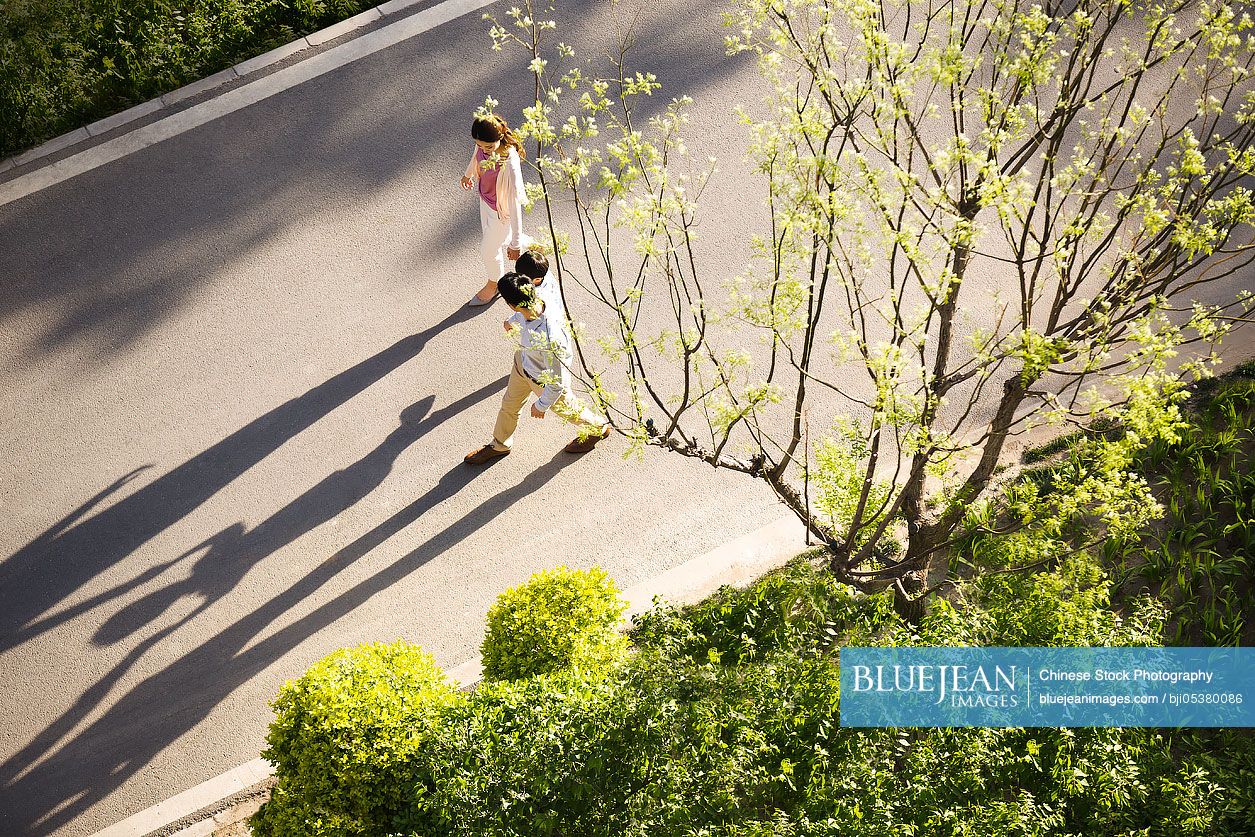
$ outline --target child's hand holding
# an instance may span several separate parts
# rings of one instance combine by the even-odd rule
[[[464,190],[469,191],[473,188],[473,182],[470,177],[464,175],[460,180],[461,186]]]

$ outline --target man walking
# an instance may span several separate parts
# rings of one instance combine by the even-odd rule
[[[513,271],[504,275],[498,282],[498,292],[515,313],[502,324],[507,332],[514,328],[520,329],[520,348],[515,353],[509,381],[495,425],[492,442],[466,455],[463,461],[469,465],[482,465],[509,454],[518,422],[530,394],[538,396],[529,410],[533,417],[543,419],[551,409],[580,429],[580,434],[563,449],[568,453],[581,454],[592,450],[597,443],[609,435],[610,427],[605,417],[578,402],[570,388],[570,337],[564,322],[547,308],[545,301],[529,277]]]

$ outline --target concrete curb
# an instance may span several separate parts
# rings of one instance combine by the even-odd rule
[[[0,174],[37,161],[84,141],[98,136],[212,90],[229,85],[238,80],[265,70],[297,53],[326,43],[390,16],[408,11],[427,0],[390,0],[380,5],[261,55],[242,61],[234,66],[135,106],[54,138],[37,147],[0,161]],[[489,3],[483,2],[474,7],[479,8]],[[0,197],[0,205],[9,201]]]
[[[242,77],[266,68],[312,46],[306,38],[302,38],[255,57],[241,62],[234,67],[237,74]]]
[[[193,97],[236,80],[238,75],[235,69],[231,67],[162,95],[159,100],[165,105],[169,106]]]
[[[54,138],[35,148],[13,157],[6,161],[11,163],[13,167],[23,166],[38,159],[53,154],[91,137],[85,128],[80,128]]]
[[[97,833],[92,837],[138,837],[158,830],[211,805],[215,802],[233,795],[262,781],[271,775],[272,768],[268,761],[259,758],[240,766],[155,805]]]
[[[202,125],[413,37],[492,4],[495,0],[446,0],[427,7],[270,73],[263,74],[242,84],[231,84],[213,96],[80,151],[45,164],[0,183],[0,206],[4,205]]]
[[[341,36],[364,26],[383,17],[382,12],[376,7],[340,22],[315,33],[305,36],[308,43],[316,46]]]
[[[690,604],[702,600],[724,585],[743,587],[767,572],[786,563],[805,548],[805,529],[795,516],[790,515],[628,589],[622,594],[629,604],[623,627],[629,626],[632,619],[651,608],[656,597],[677,605]],[[271,764],[259,758],[231,770],[153,806],[97,833],[92,837],[142,837],[164,829],[262,782],[272,775]],[[225,810],[188,825],[171,837],[207,837],[223,824],[239,821]],[[444,672],[463,688],[470,688],[482,678],[481,659],[477,656]]]
[[[258,787],[253,793],[229,805],[213,816],[202,819],[171,833],[168,837],[226,837],[230,835],[241,837],[250,834],[246,820],[257,811],[266,800],[266,792],[273,782],[268,782]]]
[[[128,123],[135,121],[158,111],[164,106],[162,98],[158,97],[88,125],[86,129],[89,135],[96,137]]]

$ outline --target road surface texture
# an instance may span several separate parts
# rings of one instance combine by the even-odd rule
[[[625,461],[620,438],[579,459],[559,451],[572,434],[558,419],[522,420],[514,454],[482,470],[465,468],[460,456],[488,439],[511,356],[500,302],[488,310],[461,307],[481,283],[476,198],[457,187],[471,149],[470,113],[490,93],[515,118],[533,91],[519,54],[491,51],[484,21],[475,12],[192,130],[0,208],[0,250],[6,274],[0,293],[0,431],[6,528],[0,535],[0,833],[85,835],[258,756],[277,688],[336,647],[401,637],[422,644],[447,668],[476,654],[485,612],[497,594],[544,567],[602,565],[626,588],[784,515],[763,484],[658,452]],[[719,154],[721,170],[707,194],[699,233],[705,263],[740,274],[759,194],[740,159],[746,140],[730,109],[759,102],[765,89],[750,61],[724,56],[718,13],[728,3],[645,0],[636,23],[635,67],[655,71],[665,86],[654,106],[685,93],[695,99],[689,135],[693,157]],[[602,68],[612,26],[608,3],[566,4],[558,36]],[[992,290],[1003,276],[971,277]]]
[[[481,284],[476,198],[457,187],[471,149],[469,114],[490,93],[516,115],[532,89],[518,56],[491,51],[485,23],[474,13],[123,159],[1,207],[0,373],[6,524],[0,536],[0,676],[4,683],[0,737],[0,834],[90,834],[258,755],[277,688],[336,647],[401,637],[422,644],[446,667],[476,654],[485,612],[497,594],[545,567],[602,565],[626,588],[785,514],[764,486],[667,455],[625,461],[620,438],[579,459],[560,452],[572,434],[559,419],[522,419],[515,454],[482,470],[464,468],[462,454],[488,440],[510,360],[501,302],[487,310],[460,307]],[[695,126],[729,124],[728,103],[755,92],[752,65],[723,55],[714,8],[670,2],[645,4],[638,26],[640,60],[668,83],[666,94],[699,97]],[[569,7],[562,37],[593,58],[605,43],[607,3]]]

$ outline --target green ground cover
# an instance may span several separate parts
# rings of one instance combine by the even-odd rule
[[[185,85],[373,6],[371,0],[0,0],[0,115],[0,158],[13,155],[58,135]]]
[[[728,837],[823,835],[1247,835],[1255,821],[1255,736],[1244,730],[1092,729],[1000,729],[860,730],[840,727],[839,650],[844,645],[932,645],[1139,646],[1182,641],[1239,642],[1251,621],[1249,453],[1255,393],[1248,369],[1196,398],[1177,442],[1143,449],[1128,463],[1127,480],[1147,479],[1167,512],[1155,525],[1112,544],[1099,501],[1066,519],[1041,513],[1103,447],[1081,438],[1007,484],[1004,499],[989,515],[973,514],[968,537],[954,550],[959,579],[936,592],[922,621],[910,625],[895,612],[890,592],[869,594],[841,584],[806,555],[742,592],[728,589],[689,609],[655,608],[631,633],[632,652],[602,642],[613,621],[606,578],[563,571],[506,594],[484,656],[506,655],[512,666],[467,695],[454,694],[421,650],[403,643],[344,651],[283,690],[267,756],[276,764],[280,784],[252,823],[257,835],[624,835]],[[582,601],[590,610],[566,649],[600,649],[595,653],[562,652],[570,666],[555,668],[551,649],[530,669],[523,646],[495,647],[508,633],[548,637]],[[1108,427],[1090,440],[1131,430]]]
[[[1250,466],[1255,459],[1255,363],[1247,363],[1227,380],[1209,379],[1197,395],[1190,431],[1177,443],[1154,442],[1138,459],[1138,472],[1150,482],[1166,512],[1160,524],[1139,538],[1114,539],[1104,545],[1104,565],[1111,568],[1118,603],[1148,592],[1166,603],[1170,613],[1165,638],[1170,645],[1255,645],[1255,623],[1250,614],[1255,596],[1255,470]]]

